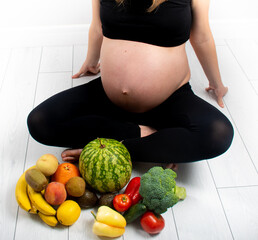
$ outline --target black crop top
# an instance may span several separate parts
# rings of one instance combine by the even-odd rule
[[[100,0],[100,16],[102,24],[103,35],[108,38],[115,39],[129,40],[147,43],[160,46],[169,47],[181,45],[189,39],[192,19],[191,8],[191,0],[168,0],[159,5],[155,10],[150,13],[146,12],[146,10],[151,4],[153,0],[125,0],[125,4],[118,6],[115,0]]]

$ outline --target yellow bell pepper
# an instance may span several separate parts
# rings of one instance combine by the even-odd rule
[[[112,237],[118,237],[124,234],[125,230],[126,222],[125,218],[119,213],[110,208],[106,206],[100,206],[96,215],[91,211],[91,212],[95,218],[95,222],[93,226],[93,233],[99,236]]]

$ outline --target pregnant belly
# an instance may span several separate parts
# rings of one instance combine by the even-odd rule
[[[101,61],[101,76],[104,89],[107,95],[113,103],[120,107],[132,112],[145,112],[157,106],[165,100],[177,89],[184,84],[189,81],[190,73],[184,45],[176,47],[170,48],[161,47],[143,43],[130,41],[109,39],[104,37],[101,50],[100,63]]]

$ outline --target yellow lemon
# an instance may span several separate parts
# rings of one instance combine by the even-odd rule
[[[81,208],[80,207],[75,201],[71,200],[67,200],[61,204],[57,210],[57,218],[60,223],[64,225],[69,226],[76,222],[79,217],[81,212]]]

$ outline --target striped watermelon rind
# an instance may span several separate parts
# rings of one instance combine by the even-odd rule
[[[108,192],[115,192],[121,190],[129,181],[131,176],[132,170],[132,164],[130,155],[126,147],[120,142],[114,139],[98,138],[88,143],[83,149],[79,159],[79,169],[82,176],[91,187],[98,191],[103,193]],[[100,146],[105,146],[103,148]]]

